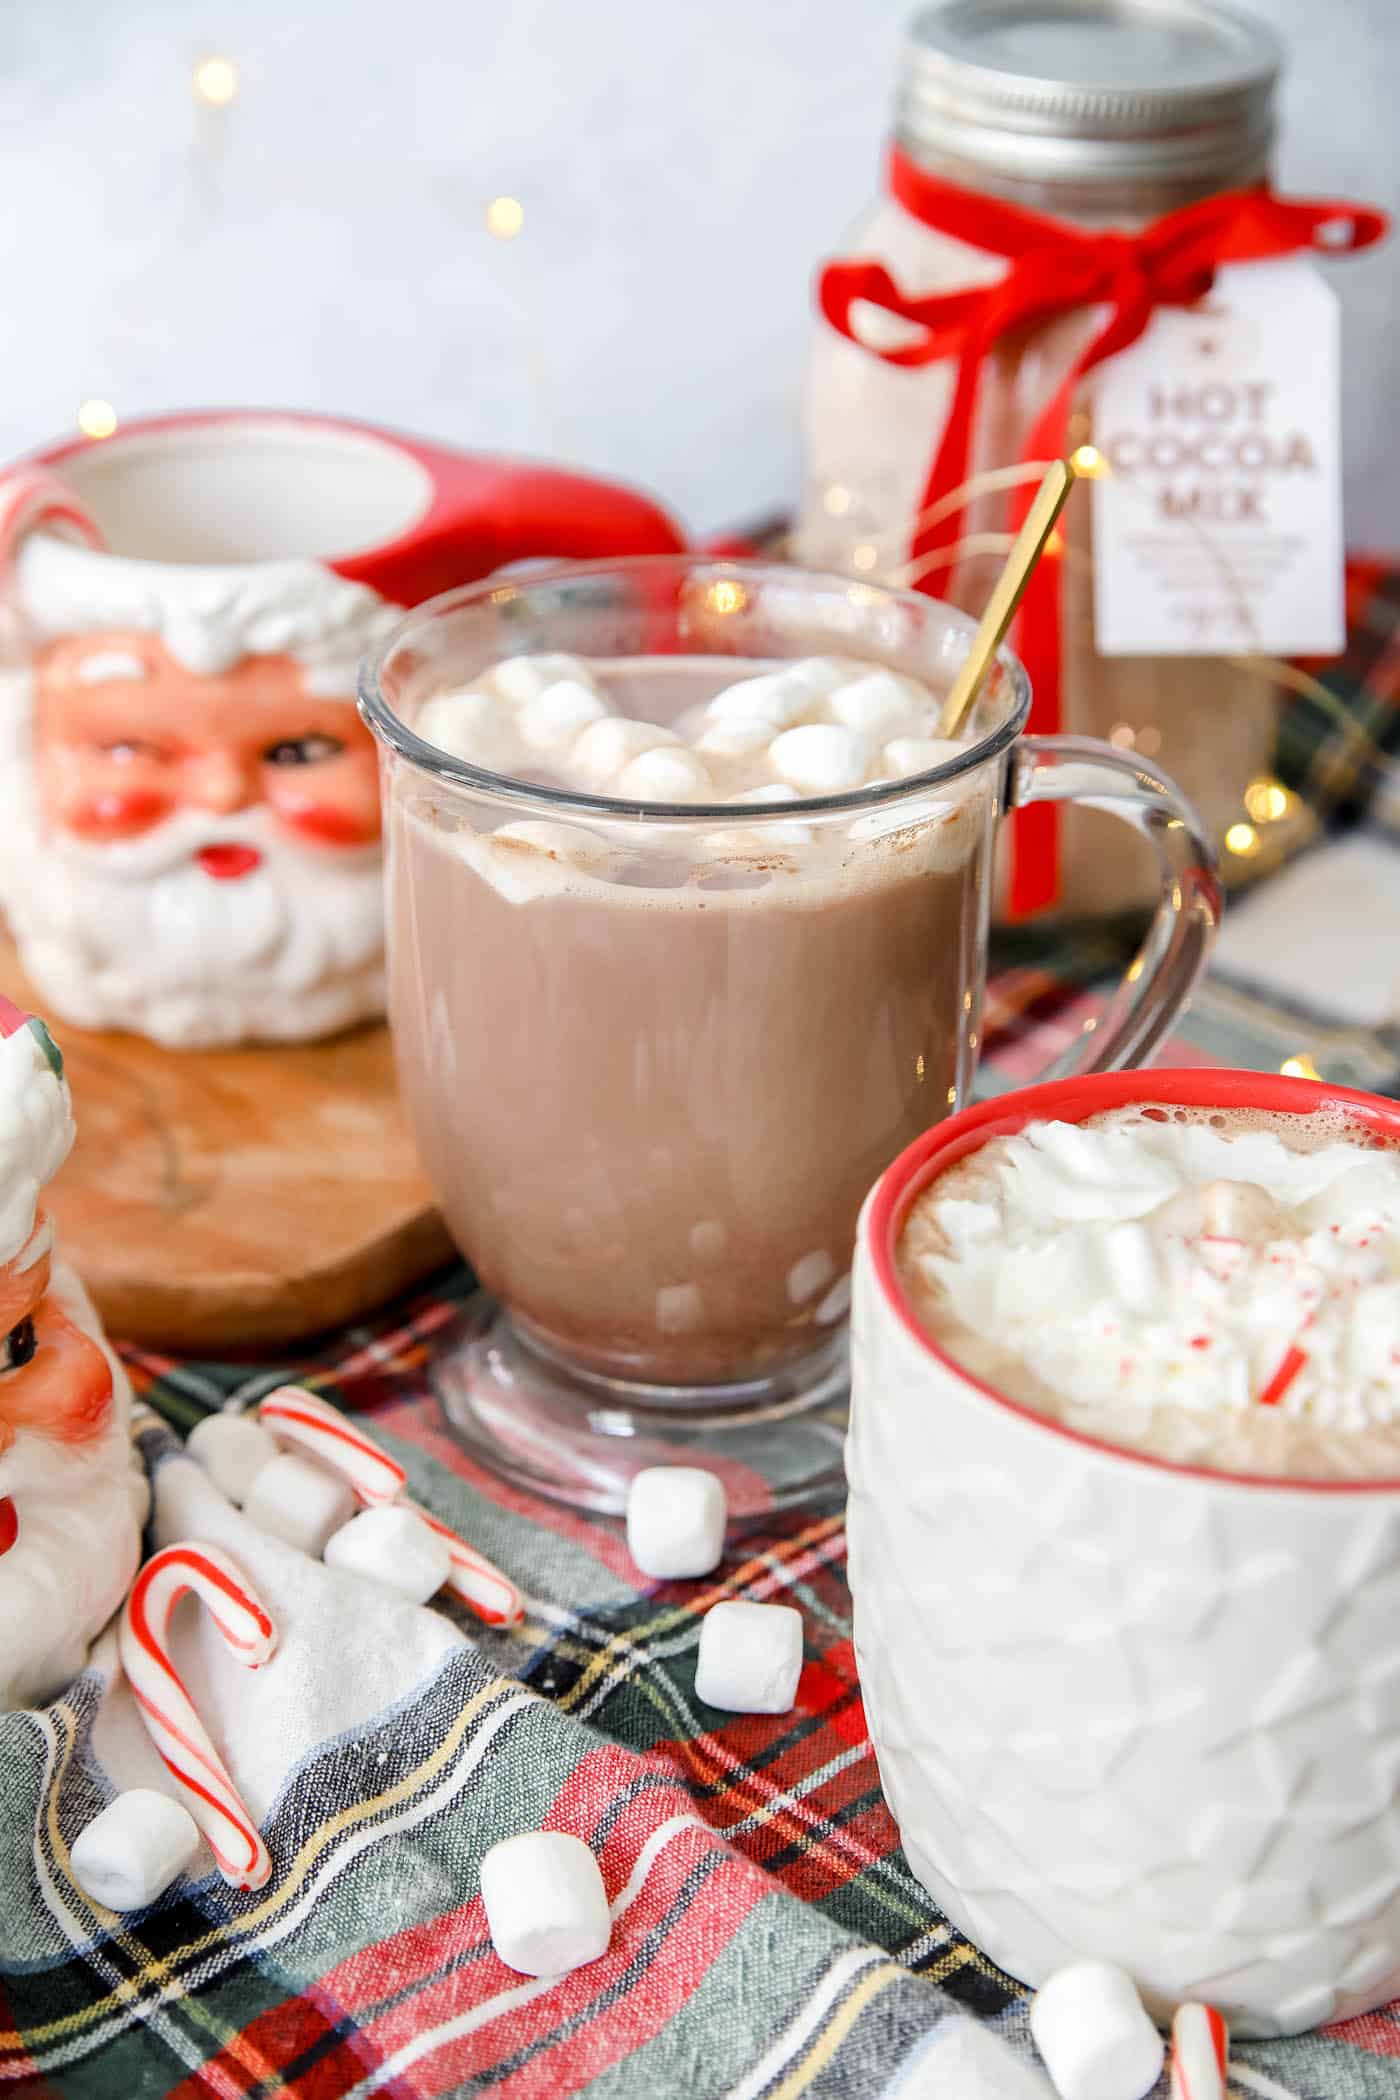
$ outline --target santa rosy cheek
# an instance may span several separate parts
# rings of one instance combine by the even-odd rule
[[[277,813],[282,822],[298,835],[317,844],[334,847],[353,847],[372,843],[379,835],[380,827],[377,803],[372,809],[357,809],[325,804],[281,801],[277,806]]]
[[[92,793],[62,805],[58,819],[62,827],[81,837],[110,838],[138,833],[163,820],[169,813],[169,799],[156,791],[133,788]]]
[[[9,1439],[6,1433],[21,1428],[36,1428],[61,1443],[81,1445],[104,1431],[113,1398],[112,1371],[101,1349],[50,1300],[46,1300],[35,1314],[37,1349],[30,1363],[0,1378],[0,1446]]]

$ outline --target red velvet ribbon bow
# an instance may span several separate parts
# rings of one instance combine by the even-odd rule
[[[893,365],[909,367],[957,357],[958,369],[952,404],[921,498],[920,518],[966,481],[982,366],[988,354],[1005,335],[1085,306],[1107,309],[1029,433],[1024,458],[1033,461],[1063,455],[1074,397],[1086,373],[1141,338],[1157,306],[1191,306],[1209,293],[1219,266],[1313,250],[1331,255],[1364,248],[1383,238],[1389,223],[1382,212],[1347,201],[1282,199],[1264,186],[1216,195],[1168,214],[1135,233],[1095,232],[961,188],[927,173],[895,146],[890,157],[889,186],[899,204],[925,225],[1010,262],[1006,275],[991,284],[921,297],[907,295],[878,261],[855,259],[827,264],[819,280],[819,300],[825,317],[840,333]],[[1059,566],[1054,554],[1040,562],[1022,604],[1016,640],[1033,685],[1032,728],[1054,730],[1060,725]],[[1021,815],[1022,832],[1012,870],[1011,914],[1018,917],[1053,901],[1058,883],[1055,807],[1039,804]],[[852,323],[852,308],[863,301],[923,330],[920,340],[881,350],[864,342]],[[909,550],[913,561],[958,540],[963,504],[931,524],[917,523]],[[1036,491],[1030,481],[1011,495],[1011,528],[1017,530]],[[937,595],[938,571],[918,587]]]

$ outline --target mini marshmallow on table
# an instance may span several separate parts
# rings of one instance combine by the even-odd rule
[[[804,1630],[800,1611],[786,1605],[730,1600],[713,1605],[701,1622],[695,1681],[696,1696],[706,1703],[728,1711],[773,1714],[788,1712],[794,1706],[804,1655]]]
[[[70,1863],[75,1882],[95,1902],[117,1912],[135,1911],[152,1903],[188,1868],[198,1849],[201,1833],[183,1804],[152,1789],[136,1788],[118,1794],[79,1835],[71,1848]]]
[[[448,1544],[415,1511],[401,1504],[367,1508],[330,1536],[322,1552],[325,1563],[390,1588],[414,1603],[425,1603],[447,1583],[452,1572],[452,1557]]]
[[[727,1515],[727,1500],[722,1480],[707,1469],[679,1465],[643,1468],[629,1484],[626,1508],[627,1539],[632,1558],[643,1573],[661,1579],[685,1579],[712,1572],[722,1556]]]
[[[331,1537],[355,1515],[356,1497],[346,1481],[293,1453],[281,1453],[256,1474],[244,1505],[244,1513],[258,1528],[314,1557],[320,1557]]]
[[[1143,2100],[1160,2077],[1165,2057],[1165,2043],[1145,2011],[1132,1978],[1122,1969],[1110,1963],[1087,1961],[1061,1968],[1036,1991],[1030,2010],[1030,2031],[1061,2100]]]
[[[535,1977],[555,1977],[601,1957],[610,1945],[611,1921],[607,1896],[600,1869],[590,1848],[576,1837],[562,1831],[530,1831],[492,1845],[480,1864],[480,1889],[495,1952],[508,1967]]]
[[[269,1432],[250,1416],[219,1412],[209,1416],[190,1429],[185,1448],[188,1456],[198,1463],[229,1501],[242,1506],[258,1471],[278,1456],[278,1447]]]

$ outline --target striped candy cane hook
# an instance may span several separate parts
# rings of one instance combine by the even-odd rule
[[[191,1814],[207,1838],[223,1877],[235,1888],[260,1888],[271,1875],[271,1860],[259,1832],[207,1732],[171,1659],[168,1640],[169,1619],[180,1598],[191,1591],[200,1596],[230,1652],[248,1668],[256,1668],[273,1654],[277,1637],[272,1621],[241,1571],[227,1555],[211,1545],[189,1542],[169,1546],[152,1557],[139,1572],[122,1613],[118,1635],[121,1661],[151,1740],[180,1789]]]
[[[406,1486],[405,1471],[356,1424],[328,1402],[299,1387],[278,1388],[260,1403],[259,1418],[278,1440],[299,1445],[348,1482],[360,1502],[369,1507],[397,1502]],[[502,1572],[428,1511],[405,1497],[402,1505],[412,1510],[447,1543],[452,1562],[447,1588],[486,1624],[502,1626],[516,1624],[524,1615],[524,1600],[519,1590]]]
[[[355,1424],[332,1405],[301,1387],[287,1386],[276,1389],[261,1402],[258,1412],[262,1423],[278,1441],[297,1445],[347,1480],[359,1500],[368,1507],[397,1501],[407,1483],[404,1470]]]

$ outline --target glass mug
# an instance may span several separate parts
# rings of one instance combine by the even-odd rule
[[[1003,650],[986,683],[957,757],[929,772],[857,791],[781,804],[640,804],[495,774],[450,756],[414,733],[421,707],[508,656],[566,651],[641,682],[647,718],[665,722],[733,680],[782,660],[822,655],[911,675],[944,693],[969,649],[974,623],[928,597],[788,568],[692,556],[556,566],[451,592],[411,613],[363,668],[360,706],[381,747],[386,812],[389,1004],[405,1106],[450,1231],[484,1286],[434,1364],[434,1388],[467,1448],[516,1482],[591,1509],[618,1510],[639,1466],[692,1455],[725,1476],[734,1514],[758,1514],[840,1485],[849,1271],[860,1204],[873,1181],[914,1136],[965,1102],[978,1059],[995,832],[1006,808],[1067,799],[1124,817],[1156,846],[1161,894],[1141,952],[1065,1067],[1100,1071],[1145,1061],[1179,1012],[1204,964],[1220,913],[1211,849],[1173,784],[1108,744],[1021,735],[1031,698],[1024,670]]]

